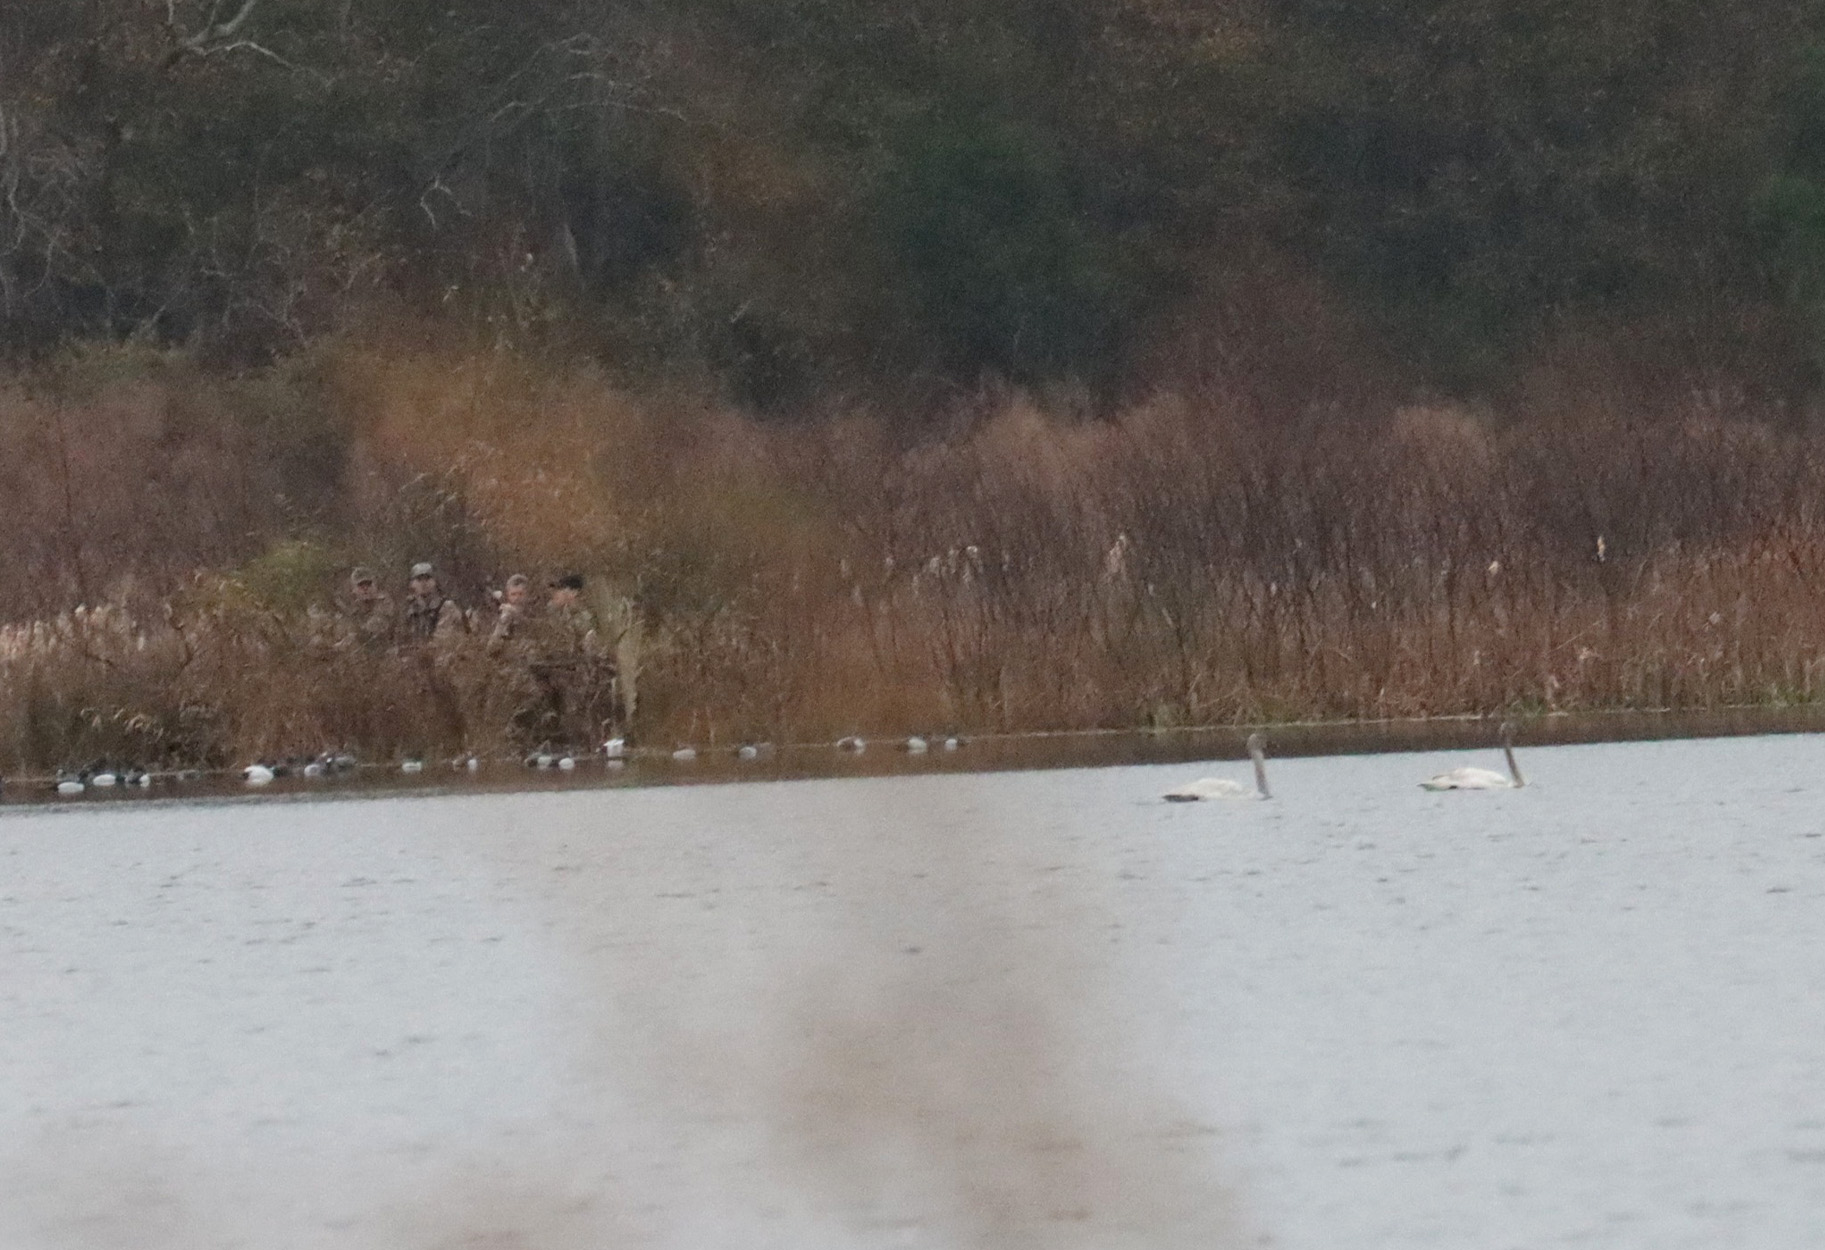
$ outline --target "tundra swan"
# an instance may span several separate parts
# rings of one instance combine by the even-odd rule
[[[1163,797],[1170,802],[1186,802],[1210,799],[1269,799],[1271,795],[1266,778],[1264,753],[1265,741],[1263,734],[1253,733],[1248,737],[1246,745],[1253,763],[1255,784],[1253,789],[1240,782],[1225,778],[1206,777],[1184,784],[1166,792]]]
[[[1501,727],[1500,741],[1509,771],[1508,777],[1493,770],[1475,767],[1463,767],[1439,774],[1421,783],[1422,788],[1435,791],[1454,790],[1520,789],[1527,783],[1517,765],[1513,751],[1513,725],[1506,723]]]

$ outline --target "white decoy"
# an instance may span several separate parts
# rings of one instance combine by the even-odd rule
[[[737,751],[737,758],[743,761],[753,761],[759,758],[760,752],[758,747],[752,744],[743,744]]]
[[[415,774],[423,771],[424,765],[422,760],[414,759],[409,759],[402,762],[400,766],[401,773],[408,774]]]
[[[315,779],[324,776],[326,772],[326,765],[320,760],[314,760],[304,765],[302,775],[307,778]]]
[[[947,751],[955,751],[961,746],[960,740],[956,737],[952,736],[945,739],[943,743],[943,748]]]
[[[904,748],[910,753],[916,754],[924,753],[928,750],[929,744],[925,738],[918,736],[912,736],[905,741]]]
[[[244,779],[248,785],[261,785],[270,784],[277,775],[272,767],[263,763],[256,763],[246,766],[243,770]]]
[[[1166,792],[1162,797],[1168,802],[1185,802],[1221,799],[1267,799],[1271,797],[1265,773],[1265,737],[1259,733],[1253,733],[1248,737],[1246,745],[1253,763],[1255,784],[1252,789],[1243,783],[1225,778],[1206,777],[1182,785]]]
[[[479,758],[474,756],[469,756],[465,762],[466,769],[471,772],[479,770],[480,764]]]
[[[866,741],[858,735],[850,735],[839,739],[836,745],[839,750],[860,754],[866,747]]]
[[[558,759],[556,767],[560,770],[567,771],[573,771],[576,767],[576,761],[572,756],[566,755]]]
[[[626,756],[626,743],[624,737],[616,736],[605,741],[602,748],[604,755],[610,759],[620,759]]]
[[[68,797],[82,794],[86,788],[85,783],[77,778],[69,777],[62,777],[55,782],[54,790],[58,795]]]
[[[103,770],[92,775],[89,782],[92,786],[104,788],[116,786],[119,776],[111,770]]]
[[[672,751],[671,758],[676,762],[684,763],[694,761],[698,755],[694,747],[684,746]]]
[[[1474,767],[1463,767],[1439,774],[1420,783],[1422,788],[1433,791],[1518,789],[1526,785],[1525,780],[1517,765],[1513,751],[1513,725],[1505,723],[1502,727],[1500,741],[1509,770],[1508,777],[1489,769]]]

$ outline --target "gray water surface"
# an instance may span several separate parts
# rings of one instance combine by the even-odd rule
[[[0,1246],[10,1247],[1111,1247],[1801,1247],[1819,1243],[1825,1212],[1825,739],[1792,735],[1526,750],[1526,790],[1432,795],[1414,783],[1457,763],[1498,764],[1486,751],[1275,760],[1275,801],[1166,806],[1158,792],[1200,772],[1245,776],[1233,763],[282,803],[18,808],[0,819]]]

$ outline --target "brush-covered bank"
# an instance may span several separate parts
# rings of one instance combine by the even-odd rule
[[[575,571],[635,607],[640,633],[636,733],[650,742],[820,739],[854,731],[1013,730],[1429,715],[1506,709],[1687,708],[1812,701],[1825,681],[1825,437],[1758,419],[1718,394],[1639,412],[1600,392],[1504,412],[1447,404],[1325,414],[1288,425],[1217,385],[1166,392],[1102,418],[1050,413],[1016,391],[988,391],[957,410],[942,437],[905,438],[870,416],[783,425],[686,399],[632,395],[592,369],[510,351],[441,347],[425,339],[326,343],[270,368],[222,375],[180,354],[128,347],[79,351],[0,386],[0,594],[9,624],[0,653],[0,769],[47,769],[109,755],[151,763],[210,763],[349,745],[369,755],[506,748],[524,680],[489,659],[479,635],[460,640],[436,696],[412,657],[324,646],[321,622],[351,565],[375,567],[397,594],[412,561],[435,561],[458,601],[488,611],[487,590],[513,572]]]

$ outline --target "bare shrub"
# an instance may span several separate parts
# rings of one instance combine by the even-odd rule
[[[1607,396],[1515,415],[1440,405],[1273,419],[1219,373],[1101,420],[1051,414],[1015,393],[976,405],[945,438],[906,442],[861,419],[787,427],[619,392],[587,369],[560,369],[510,352],[325,344],[311,360],[228,384],[161,356],[103,352],[0,390],[0,484],[20,503],[0,521],[0,580],[10,618],[0,710],[8,767],[57,765],[105,754],[210,761],[355,744],[370,752],[508,749],[527,680],[483,653],[492,587],[509,572],[582,572],[616,625],[640,693],[636,731],[657,742],[824,738],[851,731],[1056,728],[1811,700],[1825,653],[1825,450],[1817,436],[1756,420],[1706,394],[1632,413]],[[333,594],[350,563],[369,563],[397,584],[416,560],[434,560],[477,628],[442,659],[332,646]]]

